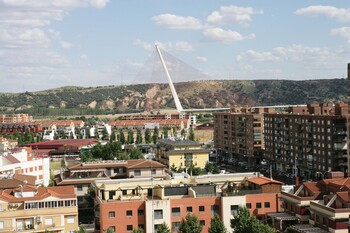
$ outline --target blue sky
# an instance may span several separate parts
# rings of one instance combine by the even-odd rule
[[[156,43],[165,51],[214,79],[288,79],[295,80],[337,78],[347,78],[346,67],[350,59],[350,1],[302,1],[254,0],[249,1],[193,0],[130,0],[124,1],[94,0],[0,0],[0,92],[18,92],[42,90],[64,86],[98,86],[145,83],[159,80],[143,73],[145,65],[151,67]],[[189,81],[189,77],[180,77],[174,81]]]

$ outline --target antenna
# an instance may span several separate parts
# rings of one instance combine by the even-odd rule
[[[177,111],[178,112],[180,113],[183,112],[183,108],[181,104],[174,86],[167,68],[161,53],[160,50],[159,46],[156,43],[155,46],[160,59],[166,75],[168,80],[171,91],[174,99]]]

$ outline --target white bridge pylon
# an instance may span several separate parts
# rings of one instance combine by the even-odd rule
[[[176,108],[179,113],[183,112],[184,110],[182,106],[176,91],[171,78],[164,60],[160,50],[157,44],[155,44],[156,49],[162,64],[164,70],[170,87],[171,91],[172,94],[174,99]]]

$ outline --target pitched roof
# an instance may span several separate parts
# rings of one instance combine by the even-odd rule
[[[29,146],[29,147],[41,149],[52,149],[64,146],[73,146],[80,147],[98,143],[97,142],[97,140],[92,138],[90,139],[74,139],[56,140],[46,141],[35,143],[27,144],[24,146]]]
[[[188,119],[148,119],[146,120],[117,120],[109,122],[108,124],[112,126],[122,126],[126,127],[131,126],[137,126],[142,127],[147,123],[159,124],[160,126],[173,125],[180,125],[183,123],[187,123],[188,121]]]
[[[20,163],[20,161],[12,155],[10,154],[9,154],[5,156],[2,156],[12,164]]]
[[[65,199],[68,198],[75,198],[77,197],[75,193],[74,186],[70,186],[50,187],[36,187],[27,185],[23,187],[23,191],[35,191],[35,195],[32,197],[16,197],[14,196],[14,192],[16,192],[20,191],[19,188],[14,189],[10,189],[0,190],[0,199],[9,202],[16,203],[20,202],[29,201],[42,200],[52,196],[53,197]]]
[[[101,169],[118,167],[135,168],[151,168],[149,167],[157,168],[161,168],[166,167],[166,166],[158,162],[144,159],[139,159],[141,160],[103,160],[88,162],[75,164],[67,167],[70,170],[93,169]]]
[[[35,176],[19,174],[12,174],[8,176],[4,176],[0,178],[0,189],[7,189],[16,188],[20,185],[23,185],[27,184],[31,185],[35,185],[36,176],[35,178]]]
[[[127,163],[126,167],[130,169],[131,168],[162,168],[166,167],[166,166],[158,162],[150,160],[128,160]]]
[[[259,177],[255,177],[248,179],[248,183],[249,182],[259,185],[274,184],[281,184],[281,185],[285,183],[275,180],[265,177],[261,176]]]

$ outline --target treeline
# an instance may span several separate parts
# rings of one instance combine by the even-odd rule
[[[174,103],[168,85],[164,84],[138,84],[140,85],[96,87],[82,88],[84,87],[67,87],[44,91],[36,92],[28,92],[16,94],[6,93],[0,94],[0,109],[5,113],[12,113],[17,109],[24,108],[20,112],[27,112],[35,116],[45,116],[54,115],[59,116],[85,114],[106,114],[136,112],[144,111],[145,107],[152,109],[159,109],[174,108]],[[230,106],[234,104],[267,105],[278,105],[301,104],[330,102],[337,103],[347,101],[347,79],[325,79],[323,80],[306,80],[302,81],[280,80],[221,80],[197,82],[176,83],[175,86],[183,106],[187,108],[206,108],[220,106]],[[158,92],[169,93],[160,100],[153,100],[151,106],[146,97],[147,91],[156,86]],[[89,104],[96,102],[96,106],[90,109]],[[10,108],[13,112],[4,112]]]

